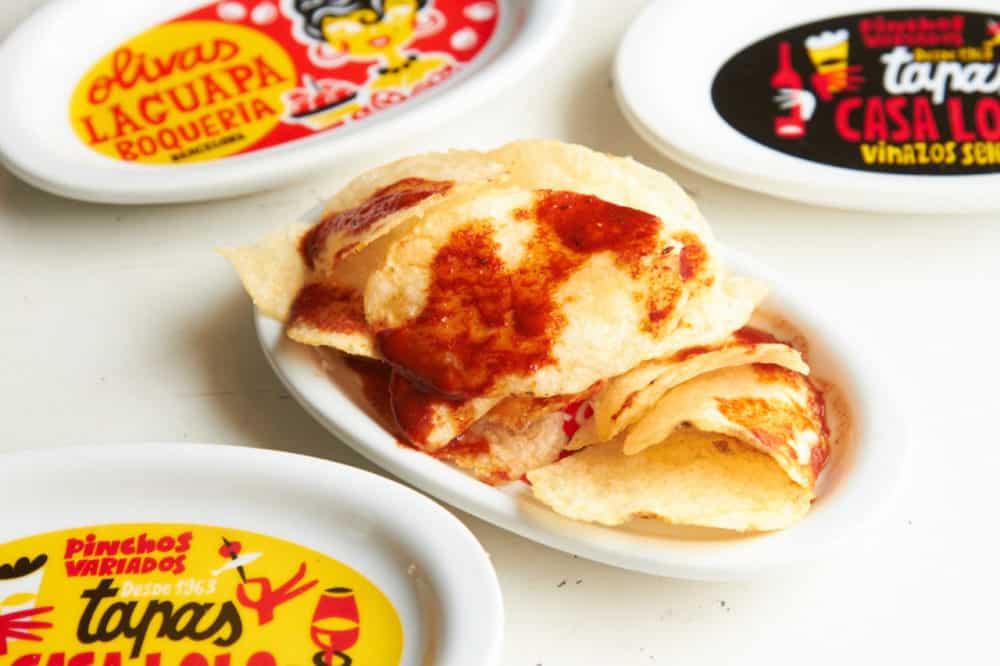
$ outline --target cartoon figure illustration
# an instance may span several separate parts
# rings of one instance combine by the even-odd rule
[[[350,666],[353,660],[346,652],[357,643],[360,635],[359,612],[353,589],[342,587],[335,587],[325,590],[318,600],[313,615],[311,627],[311,639],[322,650],[315,654],[313,661],[314,666],[334,666],[332,657],[337,656],[341,661],[340,666]]]
[[[986,27],[987,33],[989,38],[986,42],[996,45],[1000,45],[1000,22],[994,19],[987,20]]]
[[[315,586],[319,581],[315,579],[297,587],[306,574],[306,563],[300,563],[295,574],[285,582],[275,588],[267,577],[247,578],[244,566],[256,560],[263,554],[259,553],[249,553],[241,555],[242,545],[237,541],[230,541],[223,536],[223,544],[219,552],[221,556],[230,559],[223,567],[212,572],[214,577],[227,570],[236,569],[242,581],[236,589],[237,601],[243,606],[256,612],[259,626],[266,625],[274,619],[274,612],[277,607],[299,596]],[[251,595],[251,589],[256,592]]]
[[[805,39],[806,51],[816,71],[811,78],[813,88],[822,100],[829,101],[839,92],[857,90],[863,79],[859,74],[861,67],[849,65],[849,31],[844,28],[833,31],[824,31],[817,35],[811,35]]]
[[[419,54],[406,51],[406,47],[417,37],[422,12],[429,11],[430,0],[293,0],[294,13],[300,21],[301,28],[310,38],[326,42],[332,50],[352,60],[375,61],[366,86],[371,90],[396,89],[407,92],[431,73],[453,62],[451,56],[443,53]]]
[[[36,607],[35,604],[44,574],[44,567],[48,558],[44,553],[33,558],[21,557],[14,563],[0,565],[0,655],[6,655],[8,651],[8,644],[16,640],[41,642],[43,637],[33,632],[53,627],[52,623],[37,618],[52,611],[52,606]]]
[[[810,92],[804,89],[802,78],[792,65],[791,58],[791,44],[785,40],[779,44],[777,69],[772,76],[770,84],[777,92],[773,99],[784,113],[775,116],[774,127],[775,135],[779,138],[799,139],[806,135],[806,123],[811,119],[816,107],[816,99]]]

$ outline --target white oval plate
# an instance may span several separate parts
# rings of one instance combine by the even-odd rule
[[[997,3],[986,0],[845,0],[835,3],[789,2],[778,0],[727,5],[724,10],[714,3],[688,1],[660,0],[649,4],[633,21],[619,48],[614,67],[615,92],[622,112],[638,134],[655,148],[686,167],[729,184],[793,200],[839,208],[920,213],[995,211],[1000,203],[994,195],[1000,183],[1000,174],[912,175],[878,173],[831,166],[782,153],[744,136],[723,119],[713,104],[711,89],[716,74],[732,56],[767,36],[814,21],[863,12],[921,8],[947,10],[949,6],[963,10],[996,13]],[[653,63],[662,68],[655,77],[650,74]],[[869,71],[865,77],[880,77],[879,72]]]
[[[125,41],[162,22],[203,5],[211,4],[211,0],[138,0],[110,3],[99,0],[56,0],[37,10],[0,45],[0,89],[18,93],[5,96],[4,119],[0,126],[0,160],[20,178],[47,191],[82,200],[116,203],[143,203],[205,200],[276,187],[344,157],[400,138],[419,129],[439,124],[500,92],[534,69],[557,43],[569,24],[572,0],[493,0],[500,6],[499,23],[486,49],[451,78],[395,109],[382,111],[349,126],[251,153],[207,162],[168,166],[130,163],[106,157],[85,146],[69,125],[69,99],[76,84],[95,62]]]
[[[744,256],[727,254],[734,272],[763,279],[773,290],[762,307],[784,319],[808,341],[808,357],[814,376],[835,385],[851,425],[841,424],[841,440],[821,478],[812,510],[800,523],[784,531],[748,536],[717,530],[671,527],[647,519],[616,528],[578,522],[559,516],[533,498],[530,488],[521,481],[493,488],[425,454],[399,445],[373,418],[350,370],[323,372],[314,351],[285,338],[281,322],[256,314],[256,327],[264,351],[285,386],[315,419],[354,449],[383,468],[436,497],[492,523],[550,547],[623,568],[672,577],[708,580],[743,578],[814,557],[880,515],[892,498],[904,463],[906,448],[904,424],[879,366],[877,357],[846,329],[840,319],[827,316],[819,306],[790,289],[791,282],[776,276]]]
[[[283,539],[317,551],[353,567],[383,591],[395,607],[405,632],[401,666],[421,666],[432,662],[440,666],[493,666],[499,659],[503,629],[503,606],[497,579],[485,551],[463,524],[436,503],[400,484],[346,465],[288,453],[219,445],[171,444],[135,444],[62,448],[5,455],[0,462],[0,505],[7,507],[0,529],[0,543],[58,530],[104,524],[141,523],[177,523],[220,526],[252,531]]]

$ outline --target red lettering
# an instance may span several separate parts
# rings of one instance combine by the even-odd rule
[[[964,120],[962,103],[959,98],[950,98],[946,101],[952,137],[958,141],[971,141],[976,139],[975,134],[966,130]]]
[[[911,131],[909,122],[903,112],[907,102],[906,98],[901,96],[895,96],[887,99],[885,103],[885,111],[890,121],[896,126],[891,135],[893,141],[900,142],[909,141],[911,136]]]
[[[133,149],[134,142],[130,140],[122,140],[115,143],[120,158],[129,161],[133,161],[138,159],[138,155]],[[138,573],[138,571],[134,572],[129,573]],[[135,561],[139,561],[137,557]]]
[[[209,666],[208,661],[202,654],[192,652],[186,655],[180,663],[180,666]]]
[[[235,111],[230,108],[224,108],[217,111],[218,118],[222,125],[222,130],[225,131],[237,127],[238,125],[235,121]]]
[[[247,666],[277,666],[275,657],[271,653],[264,651],[259,651],[250,656],[247,662]]]
[[[861,139],[861,133],[852,127],[850,123],[850,114],[861,106],[862,102],[861,98],[854,97],[843,99],[837,106],[835,112],[834,123],[839,135],[846,141],[853,142],[859,142]]]
[[[940,139],[940,132],[935,119],[933,113],[929,99],[925,96],[917,96],[913,98],[913,130],[914,138],[919,141],[936,141]]]
[[[256,67],[256,72],[259,80],[258,83],[259,88],[264,88],[276,83],[286,82],[286,78],[282,76],[279,72],[269,66],[263,58],[263,56],[257,56],[253,62]]]
[[[213,116],[206,114],[199,118],[199,123],[204,134],[208,137],[218,136],[219,132],[218,125],[215,125]]]
[[[78,553],[84,549],[84,543],[81,539],[71,538],[67,540],[64,558],[69,559],[73,557]],[[101,141],[108,140],[105,136]]]
[[[115,104],[110,109],[115,125],[115,138],[119,138],[128,134],[140,131],[144,128],[133,119],[122,109],[120,104]]]
[[[233,83],[236,87],[240,95],[247,93],[249,89],[247,83],[253,75],[253,71],[248,65],[242,64],[227,68],[225,71],[230,77]]]
[[[179,110],[185,112],[189,112],[198,108],[199,104],[199,100],[192,81],[189,81],[183,86],[172,88],[167,92],[174,106]],[[182,102],[178,95],[178,91],[186,89],[188,94],[188,101]]]
[[[165,119],[167,115],[166,111],[162,109],[155,113],[150,112],[149,107],[153,102],[163,105],[163,101],[160,93],[156,93],[151,95],[146,95],[138,99],[137,105],[139,113],[146,122],[150,124],[155,125],[162,123]]]
[[[98,134],[97,130],[93,125],[93,117],[89,115],[80,119],[87,132],[90,145],[96,145],[107,141],[110,137],[105,133]],[[71,542],[75,542],[79,543],[79,548],[82,549],[82,542],[75,539],[70,539],[67,544],[67,550]],[[72,556],[67,552],[66,557],[68,558]]]
[[[117,564],[117,558],[111,557],[107,557],[100,560],[100,576],[110,576],[114,574],[115,565]]]
[[[254,114],[254,120],[258,120],[266,116],[273,116],[277,112],[262,99],[256,98],[251,101],[251,109]]]
[[[188,531],[180,534],[177,539],[177,545],[174,552],[181,553],[186,552],[190,547],[190,543],[193,536],[192,532]]]
[[[188,142],[192,142],[201,137],[201,132],[200,128],[196,122],[191,121],[186,124],[179,125],[177,129],[180,134],[182,139]],[[190,136],[188,132],[188,131],[190,131]]]
[[[111,75],[102,75],[95,78],[88,92],[88,100],[95,105],[105,103],[116,86],[124,90],[130,89],[140,82],[152,83],[177,71],[188,71],[199,65],[206,65],[215,62],[227,62],[239,53],[239,46],[230,40],[218,38],[211,42],[186,46],[176,50],[165,57],[152,57],[152,68],[147,68],[146,58],[147,54],[141,52],[137,55],[128,48],[118,49],[112,56]]]
[[[68,577],[73,577],[93,575],[97,575],[99,561],[90,559],[76,560],[77,561],[70,560],[65,562]],[[123,143],[132,144],[128,140]]]
[[[41,654],[27,654],[15,659],[10,666],[38,666],[41,661]]]
[[[85,653],[80,653],[73,656],[69,659],[67,666],[93,666],[94,662],[94,652],[83,652]]]
[[[174,149],[178,148],[180,143],[176,133],[172,129],[164,128],[157,133],[157,139],[160,145],[167,149]]]
[[[151,156],[157,152],[157,146],[155,141],[147,135],[143,135],[138,139],[137,144],[140,152],[145,156]],[[146,558],[147,561],[152,561],[153,565],[154,565],[150,570],[156,566],[156,560],[153,558]],[[143,568],[145,571],[146,565],[144,562]]]
[[[989,141],[996,141],[1000,140],[1000,104],[995,97],[983,97],[978,102],[975,109],[976,121],[976,128],[980,137]]]
[[[231,95],[221,86],[216,82],[210,74],[206,74],[201,78],[205,86],[206,96],[204,104],[209,105],[214,104],[218,98],[224,100],[230,99]]]
[[[888,139],[888,128],[882,100],[880,97],[872,97],[867,100],[864,113],[864,139],[869,142]]]

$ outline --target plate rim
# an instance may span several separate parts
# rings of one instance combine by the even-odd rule
[[[504,633],[504,609],[500,584],[487,552],[466,525],[434,499],[392,479],[344,463],[291,452],[218,443],[161,441],[120,444],[76,444],[0,453],[0,480],[17,477],[18,471],[31,474],[33,481],[51,475],[57,479],[74,468],[74,463],[120,465],[156,463],[156,473],[164,482],[171,471],[182,473],[194,462],[224,462],[212,471],[222,477],[236,469],[258,473],[273,488],[288,483],[285,475],[294,472],[296,480],[307,481],[295,490],[310,489],[327,494],[344,494],[346,486],[337,483],[321,484],[323,480],[345,480],[379,491],[359,495],[362,503],[384,508],[371,511],[372,523],[401,538],[424,565],[421,569],[433,588],[440,615],[427,629],[436,633],[427,643],[435,646],[435,663],[445,666],[467,666],[471,663],[493,666],[499,665]],[[53,517],[51,525],[40,527],[25,524],[13,529],[9,520],[0,525],[0,544],[72,527],[64,527],[54,508],[45,511]],[[406,515],[387,522],[388,504],[406,505]],[[85,526],[131,522],[118,520],[101,520],[99,509],[93,522]],[[260,531],[249,519],[232,527]],[[176,521],[194,525],[209,524],[195,518],[181,518]],[[433,521],[434,540],[426,538],[426,526]],[[457,552],[462,558],[463,567],[450,566]],[[6,494],[8,485],[0,481],[0,499]],[[46,501],[51,507],[60,503],[50,494]],[[150,524],[166,521],[151,519]],[[345,561],[352,569],[358,565]],[[417,655],[419,664],[425,655]]]
[[[528,75],[566,34],[574,8],[572,0],[495,0],[507,4],[505,15],[510,23],[509,41],[467,78],[395,116],[373,122],[343,136],[317,134],[310,138],[321,139],[284,152],[262,151],[244,156],[247,160],[220,160],[177,168],[123,164],[109,158],[107,168],[93,169],[81,163],[67,170],[60,156],[38,151],[30,139],[31,128],[0,125],[0,163],[20,179],[49,193],[87,202],[121,204],[153,204],[204,201],[273,189],[303,177],[321,166],[391,142],[412,131],[428,131],[506,91],[522,77]],[[6,65],[17,36],[43,22],[63,5],[94,0],[57,0],[36,9],[0,42],[0,86],[10,74]]]
[[[817,510],[817,506],[798,524],[782,531],[749,537],[723,547],[700,552],[689,544],[672,542],[667,549],[659,539],[563,518],[535,501],[525,484],[509,484],[501,489],[488,486],[427,455],[392,442],[392,446],[366,443],[367,437],[387,437],[384,429],[361,412],[364,420],[336,419],[329,412],[358,406],[338,391],[329,391],[319,397],[306,395],[296,374],[296,361],[276,347],[284,342],[283,325],[255,311],[254,324],[265,358],[293,398],[336,438],[378,466],[420,490],[499,527],[552,548],[620,568],[667,577],[698,580],[737,580],[768,573],[829,551],[882,520],[898,496],[909,449],[909,439],[903,415],[880,364],[868,344],[838,318],[836,326],[816,309],[808,310],[809,327],[824,330],[824,337],[837,339],[830,344],[857,390],[851,405],[853,422],[863,421],[873,432],[868,436],[884,444],[880,447],[861,447],[864,466],[851,474],[857,478],[845,499],[858,505],[848,527],[820,542],[809,539],[815,535],[802,527]],[[745,255],[724,248],[725,262],[740,272],[781,287],[771,293],[789,301],[789,282]],[[797,312],[788,319],[798,325],[803,317],[800,298],[793,296]],[[790,540],[797,553],[783,552]],[[329,379],[318,374],[313,363],[314,376],[329,384]],[[850,358],[842,352],[851,349]],[[742,550],[756,557],[746,557]]]
[[[713,59],[703,95],[694,98],[696,91],[688,91],[687,99],[706,100],[707,114],[698,106],[699,118],[705,118],[701,128],[710,128],[711,140],[700,142],[702,153],[692,148],[694,136],[675,122],[670,132],[661,132],[651,123],[646,103],[634,104],[634,100],[649,96],[636,93],[638,80],[628,63],[634,59],[631,52],[642,48],[640,34],[658,13],[674,17],[670,24],[688,23],[692,9],[702,5],[689,1],[652,0],[630,22],[614,54],[612,73],[615,100],[628,124],[651,147],[684,167],[717,181],[755,192],[793,201],[846,210],[886,213],[938,214],[943,213],[981,213],[995,211],[1000,206],[989,197],[976,195],[1000,179],[1000,173],[941,176],[878,173],[856,170],[807,160],[772,149],[740,133],[721,117],[710,100],[710,86],[719,70]],[[824,10],[818,5],[801,4],[791,7],[795,17],[770,22],[772,33],[787,29],[806,22],[861,12],[897,9],[942,9],[941,3],[930,0],[851,0],[846,5]],[[732,29],[731,42],[736,45],[726,52],[727,59],[766,35],[744,35],[748,27]],[[982,0],[954,0],[950,6],[957,11],[986,12],[990,7]],[[748,153],[739,159],[723,160],[724,149],[743,144]],[[694,112],[696,102],[690,101],[686,105]],[[741,21],[730,21],[728,25],[742,25]]]

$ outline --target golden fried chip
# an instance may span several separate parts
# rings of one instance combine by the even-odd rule
[[[245,289],[258,309],[267,316],[285,321],[294,298],[307,279],[308,272],[298,252],[299,239],[308,227],[304,225],[297,225],[269,235],[254,245],[220,249],[219,253],[232,263]]]
[[[688,348],[663,359],[649,361],[626,373],[609,381],[607,389],[593,399],[594,416],[592,425],[584,435],[575,437],[570,448],[577,449],[590,444],[611,439],[640,419],[668,390],[699,375],[723,368],[756,363],[775,364],[803,374],[808,374],[809,369],[798,351],[782,343],[745,341],[736,335],[714,346]]]
[[[526,472],[552,463],[558,458],[567,440],[563,427],[565,416],[560,412],[551,412],[516,428],[488,416],[479,420],[466,432],[447,446],[438,451],[433,455],[469,471],[480,480],[493,485],[514,481],[522,477]]]
[[[792,482],[771,457],[735,439],[682,428],[669,437],[635,455],[625,455],[618,440],[595,445],[550,465],[528,473],[535,497],[558,513],[570,518],[615,526],[637,517],[657,518],[669,523],[750,531],[777,530],[793,524],[808,511],[813,496],[810,490]]]
[[[397,426],[414,446],[428,452],[434,452],[448,444],[467,430],[470,426],[493,408],[501,399],[496,397],[483,397],[464,400],[448,400],[438,394],[427,391],[394,370],[389,386],[390,402]]]
[[[391,247],[384,264],[371,275],[364,297],[365,317],[379,337],[381,351],[390,362],[408,369],[437,391],[450,396],[530,394],[541,397],[580,392],[598,380],[620,373],[674,345],[671,337],[694,295],[710,289],[714,280],[704,246],[696,235],[671,233],[661,218],[582,194],[547,190],[537,191],[489,186],[462,196],[452,196],[427,211],[426,217]]]
[[[670,366],[670,359],[676,354],[700,346],[717,345],[746,324],[756,307],[766,295],[766,288],[757,280],[741,277],[730,277],[717,281],[713,287],[699,294],[689,305],[671,338],[671,345],[665,350],[666,358],[647,361],[609,380],[593,400],[594,418],[585,422],[572,441],[570,448],[577,449],[612,438],[625,427],[624,420],[611,418],[621,412],[626,402],[637,400],[629,397],[651,385],[665,370],[664,365]],[[649,405],[648,401],[639,400],[640,404]],[[633,417],[626,425],[635,421]]]
[[[633,455],[657,444],[682,425],[735,437],[772,456],[794,482],[808,488],[812,488],[827,458],[829,447],[823,399],[803,375],[778,365],[756,364],[722,369],[698,376],[668,391],[624,436],[623,449],[626,455]]]
[[[450,151],[446,153],[430,153],[405,158],[373,169],[355,178],[327,203],[320,218],[305,241],[305,254],[310,266],[321,273],[334,267],[340,260],[362,249],[413,216],[419,217],[424,209],[436,203],[460,184],[484,182],[503,175],[503,166],[477,151]]]
[[[662,218],[667,229],[672,232],[683,230],[692,231],[708,245],[714,244],[709,228],[694,202],[675,181],[663,174],[626,157],[620,157],[598,152],[583,146],[551,140],[530,139],[511,142],[486,154],[491,159],[503,164],[511,183],[526,189],[544,189],[567,190],[593,195],[613,203],[646,211]]]

